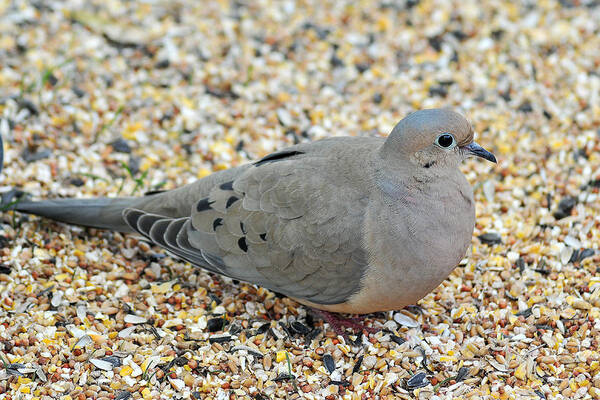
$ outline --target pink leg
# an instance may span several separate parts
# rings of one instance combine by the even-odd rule
[[[328,323],[335,332],[336,334],[347,337],[347,335],[343,328],[348,328],[352,329],[355,333],[365,331],[368,333],[373,334],[379,331],[380,329],[364,326],[364,317],[354,317],[346,318],[337,313],[319,310],[314,310],[319,314],[320,314],[324,321]]]

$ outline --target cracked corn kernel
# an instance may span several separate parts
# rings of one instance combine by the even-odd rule
[[[278,351],[276,354],[276,362],[280,362],[286,360],[286,351]]]
[[[121,376],[125,376],[129,375],[133,372],[133,368],[131,366],[127,365],[124,365],[119,373]]]

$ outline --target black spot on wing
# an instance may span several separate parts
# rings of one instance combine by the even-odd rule
[[[166,192],[169,190],[151,190],[153,191],[148,191],[144,193],[144,196],[150,196]]]
[[[265,241],[266,241],[266,235],[268,234],[264,233],[262,233],[259,235],[262,240]]]
[[[273,153],[264,157],[258,161],[253,164],[257,166],[258,166],[271,162],[279,161],[288,158],[298,155],[304,154],[304,152],[298,151],[283,151],[279,152]]]
[[[245,237],[241,237],[238,241],[238,245],[242,251],[247,252],[248,250],[248,246]]]
[[[223,220],[222,218],[218,218],[213,221],[213,230],[216,230],[217,227],[223,225]]]
[[[435,161],[431,161],[429,162],[424,165],[424,168],[429,168],[435,164]]]
[[[214,202],[209,201],[209,198],[205,198],[201,200],[200,200],[197,205],[197,211],[199,212],[208,210],[212,209],[211,204]]]
[[[240,223],[240,228],[243,234],[246,234],[246,230],[243,222],[241,220]]]
[[[228,208],[238,200],[239,200],[239,198],[235,196],[231,196],[227,201],[226,206],[225,208],[227,209]]]
[[[221,190],[233,190],[233,181],[229,181],[224,183],[219,186]]]

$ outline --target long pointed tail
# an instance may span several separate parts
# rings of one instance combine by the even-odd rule
[[[124,232],[132,232],[131,228],[127,225],[122,217],[122,213],[125,208],[134,206],[135,202],[135,198],[108,198],[74,199],[67,198],[38,201],[21,201],[10,208],[17,211],[38,215],[58,221],[78,225]]]
[[[124,232],[133,232],[122,216],[124,209],[132,208],[167,217],[178,218],[190,216],[191,209],[198,199],[202,197],[203,192],[199,189],[200,181],[173,190],[151,194],[139,197],[96,198],[82,199],[62,198],[37,201],[21,200],[7,209],[45,217],[62,222],[78,225]],[[12,193],[12,196],[6,196],[3,200],[4,204],[10,203],[14,197],[18,197],[23,194]]]

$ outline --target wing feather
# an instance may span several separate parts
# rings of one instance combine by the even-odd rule
[[[361,244],[364,208],[367,203],[363,185],[350,182],[338,182],[327,175],[332,160],[318,157],[311,158],[310,153],[297,152],[271,158],[244,169],[228,181],[216,181],[211,188],[205,188],[191,208],[189,216],[173,218],[133,209],[124,210],[123,217],[128,225],[157,244],[183,259],[213,272],[258,284],[290,296],[322,304],[332,304],[344,302],[359,289],[360,280],[367,264],[367,258]],[[348,209],[342,204],[352,204],[363,209],[358,211]]]

